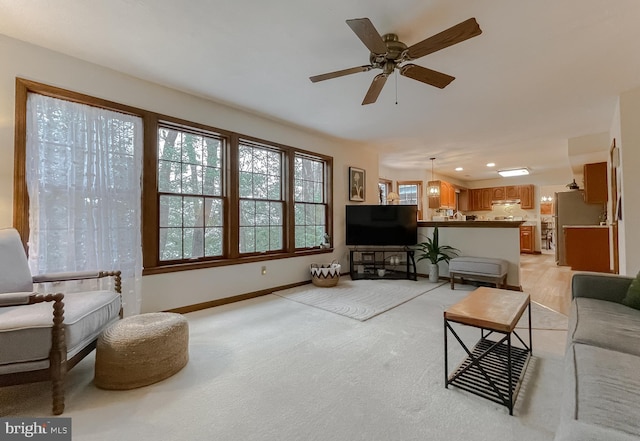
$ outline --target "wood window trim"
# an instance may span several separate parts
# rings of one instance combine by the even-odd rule
[[[143,120],[143,147],[141,221],[142,225],[155,225],[151,228],[142,228],[143,275],[216,267],[317,254],[331,253],[334,249],[295,249],[295,219],[293,213],[293,159],[296,154],[304,155],[324,161],[326,165],[327,215],[326,230],[333,238],[333,158],[330,156],[265,140],[210,126],[130,106],[65,89],[17,77],[15,87],[14,168],[13,225],[19,232],[25,248],[28,252],[27,242],[29,237],[29,203],[26,179],[26,143],[27,99],[29,92],[137,116]],[[224,258],[199,261],[164,264],[159,262],[159,239],[158,235],[159,209],[159,196],[157,190],[157,129],[162,122],[218,134],[227,137],[224,153],[228,159],[224,164],[226,195],[224,199],[225,223],[230,227],[223,246],[227,252]],[[262,253],[241,257],[236,253],[231,252],[239,238],[239,212],[231,208],[238,205],[238,173],[232,173],[238,166],[237,144],[242,140],[270,146],[284,151],[285,165],[288,174],[284,183],[286,222],[284,252]]]

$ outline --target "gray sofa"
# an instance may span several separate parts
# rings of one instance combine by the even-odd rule
[[[556,433],[555,441],[596,441],[640,440],[640,311],[621,304],[633,279],[629,277],[591,273],[579,273],[574,275],[572,282],[572,304],[570,313],[563,385],[563,397],[560,424]]]

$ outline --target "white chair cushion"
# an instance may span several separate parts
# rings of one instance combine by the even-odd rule
[[[2,346],[0,353],[0,373],[3,373],[3,365],[14,363],[37,361],[47,359],[51,348],[51,332],[53,317],[53,302],[44,302],[39,304],[0,308],[0,339]],[[104,290],[100,291],[69,293],[64,296],[65,337],[68,358],[72,357],[77,353],[89,342],[96,338],[102,329],[107,325],[118,320],[121,303],[119,293]]]
[[[21,292],[28,292],[33,290],[33,282],[26,255],[18,232],[11,227],[6,229],[0,229],[0,293]]]

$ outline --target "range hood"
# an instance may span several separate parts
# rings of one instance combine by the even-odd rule
[[[506,200],[494,200],[492,201],[492,205],[500,205],[504,206],[509,205],[514,205],[522,203],[520,199],[508,199]]]

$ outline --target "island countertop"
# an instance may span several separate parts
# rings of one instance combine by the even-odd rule
[[[487,221],[477,220],[475,221],[418,221],[418,227],[427,227],[472,228],[518,228],[527,221]]]

